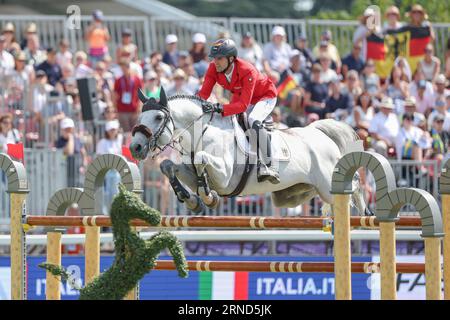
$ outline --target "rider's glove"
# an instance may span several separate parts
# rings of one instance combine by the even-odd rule
[[[202,108],[204,113],[209,113],[214,112],[219,113],[223,113],[223,105],[222,105],[219,103],[215,103],[207,102],[207,101],[202,104]]]

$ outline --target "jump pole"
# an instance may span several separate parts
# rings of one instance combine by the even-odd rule
[[[381,300],[397,300],[396,285],[396,252],[395,229],[395,222],[380,222],[380,242],[381,280]]]
[[[22,220],[25,216],[26,212],[26,197],[29,191],[27,177],[25,168],[23,164],[12,160],[11,157],[5,154],[0,154],[0,170],[4,171],[7,177],[7,191],[10,195],[10,225],[11,243],[10,247],[11,257],[11,300],[26,300],[26,239],[24,230],[22,224]]]
[[[85,243],[85,283],[86,285],[96,278],[100,273],[100,227],[94,226],[87,226],[85,230],[85,236],[86,234]]]
[[[442,196],[442,212],[444,232],[443,251],[443,262],[444,266],[443,270],[444,286],[444,300],[450,300],[450,159],[444,165],[442,169],[439,183],[441,198]]]
[[[56,231],[47,232],[47,262],[56,265],[61,266],[61,232]],[[61,300],[60,283],[60,276],[56,276],[47,271],[46,274],[46,300]]]
[[[352,296],[351,285],[351,261],[350,238],[350,194],[334,194],[334,208],[335,212],[334,223],[334,249],[335,271],[335,296],[336,300],[351,300]]]

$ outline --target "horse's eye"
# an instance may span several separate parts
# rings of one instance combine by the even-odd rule
[[[162,115],[156,115],[155,118],[156,121],[161,121],[163,119]]]

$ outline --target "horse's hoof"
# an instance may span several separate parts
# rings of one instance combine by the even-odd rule
[[[364,211],[364,216],[373,216],[375,215],[367,206]]]
[[[188,200],[186,202],[186,207],[191,211],[196,214],[199,214],[205,211],[206,209],[204,204],[202,200],[196,195],[192,195],[192,197]]]
[[[208,204],[209,203],[205,203],[207,207],[211,209],[215,209],[219,206],[220,202],[220,197],[216,191],[212,190],[211,189],[210,196],[212,196],[212,201]]]

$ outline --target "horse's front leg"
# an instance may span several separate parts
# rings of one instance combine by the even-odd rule
[[[185,203],[187,208],[195,213],[201,213],[204,208],[203,204],[201,200],[198,196],[193,193],[189,192],[183,185],[180,180],[187,184],[191,189],[191,190],[195,190],[197,186],[196,183],[197,180],[195,175],[185,164],[178,165],[174,163],[170,160],[166,159],[160,165],[161,172],[168,178],[171,185],[179,201]]]
[[[195,163],[198,176],[198,193],[205,204],[211,208],[215,208],[218,206],[220,198],[217,192],[211,189],[210,184],[221,190],[225,189],[228,185],[230,179],[230,175],[227,169],[227,167],[223,158],[214,156],[204,151],[196,152],[195,159]]]

